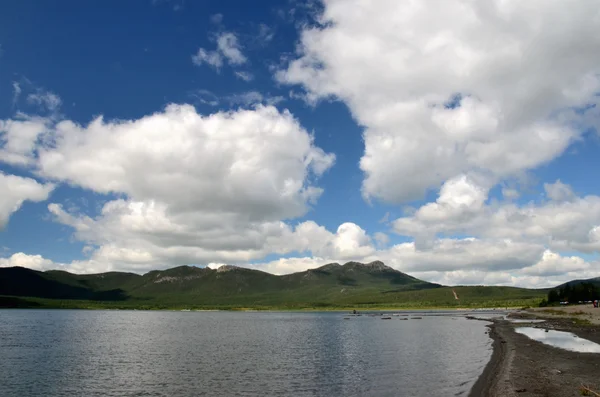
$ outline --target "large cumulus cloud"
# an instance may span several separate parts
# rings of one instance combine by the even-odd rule
[[[359,165],[364,172],[363,195],[395,203],[422,198],[427,190],[461,174],[481,174],[493,181],[532,169],[557,157],[580,133],[584,126],[598,122],[589,116],[595,109],[579,114],[572,109],[597,104],[600,85],[600,40],[595,32],[600,30],[599,8],[593,2],[533,1],[445,1],[417,2],[386,0],[374,2],[359,0],[325,0],[320,26],[303,29],[298,49],[299,56],[277,74],[279,81],[304,87],[308,99],[335,98],[345,102],[360,125],[364,126],[365,151]]]

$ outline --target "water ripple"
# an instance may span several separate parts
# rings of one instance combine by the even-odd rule
[[[491,356],[490,342],[482,322],[446,317],[425,317],[421,320],[385,321],[366,316],[344,321],[343,316],[333,313],[268,313],[97,311],[0,310],[0,396],[7,396],[359,396],[420,396],[434,389],[438,395],[466,395]]]

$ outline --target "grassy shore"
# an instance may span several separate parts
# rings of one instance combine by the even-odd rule
[[[142,300],[110,301],[68,300],[4,296],[0,296],[0,308],[33,308],[66,309],[111,310],[217,310],[240,311],[350,311],[354,310],[365,311],[421,310],[465,310],[485,308],[520,308],[539,305],[539,298],[523,299],[493,300],[481,300],[461,301],[454,304],[432,304],[428,302],[413,302],[341,305],[329,304],[300,303],[276,305],[233,305],[229,304],[215,305],[189,304]]]
[[[528,311],[537,317],[547,319],[563,318],[561,319],[569,318],[574,321],[583,323],[587,322],[600,327],[600,308],[595,308],[590,304],[582,304],[580,305],[559,306],[551,308],[530,308]]]

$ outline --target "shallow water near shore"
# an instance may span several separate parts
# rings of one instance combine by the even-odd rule
[[[508,321],[512,323],[520,324],[524,324],[526,323],[530,324],[535,323],[541,323],[546,322],[546,320],[540,319],[509,319]]]
[[[585,339],[579,337],[573,333],[567,332],[527,327],[520,327],[515,329],[516,332],[527,336],[532,339],[548,345],[575,352],[584,353],[600,353],[600,345]]]
[[[0,310],[0,396],[61,396],[65,395],[116,396],[146,395],[151,396],[254,396],[258,395],[299,396],[423,396],[434,390],[438,396],[466,396],[487,363],[492,353],[491,341],[486,334],[485,322],[447,316],[424,316],[420,320],[384,321],[366,315],[347,320],[339,313],[161,312],[125,311],[16,310]]]

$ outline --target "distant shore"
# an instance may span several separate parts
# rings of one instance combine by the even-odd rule
[[[600,391],[600,354],[572,352],[542,344],[514,331],[516,326],[533,326],[541,328],[570,332],[580,337],[600,344],[600,310],[581,306],[581,308],[556,308],[545,311],[539,310],[522,311],[510,315],[511,318],[530,319],[544,319],[545,323],[533,324],[515,324],[505,320],[495,320],[489,327],[494,349],[490,361],[470,392],[470,397],[489,397],[532,396],[559,397],[585,395],[580,392],[582,386],[586,386],[595,391]]]
[[[391,303],[387,303],[368,305],[322,305],[310,306],[310,304],[288,305],[268,305],[248,306],[226,305],[170,304],[157,301],[141,301],[137,302],[127,301],[101,301],[43,298],[0,295],[0,309],[69,309],[92,310],[132,310],[195,311],[285,311],[294,312],[315,312],[319,311],[336,312],[351,312],[355,310],[363,312],[424,311],[455,311],[459,312],[480,311],[499,311],[520,309],[523,305],[503,305],[499,302],[494,306],[481,305],[463,306],[425,305],[416,304],[395,305]]]

